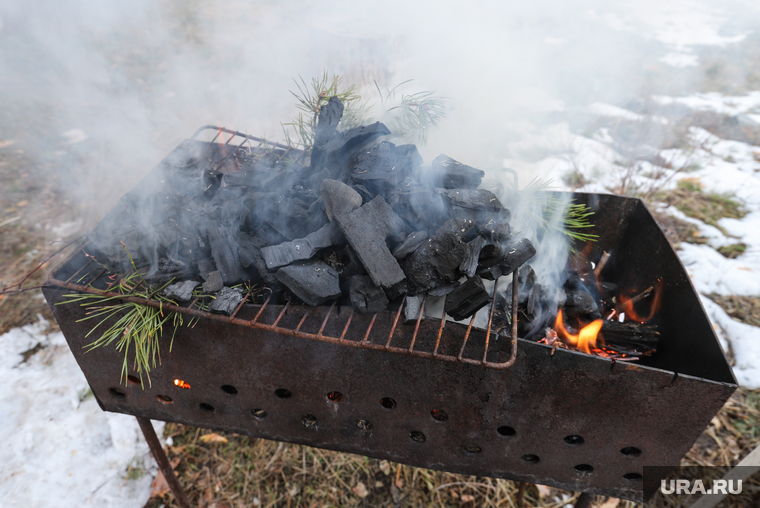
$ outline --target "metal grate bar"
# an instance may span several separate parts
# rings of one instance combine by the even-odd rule
[[[409,351],[413,353],[415,344],[421,321],[424,315],[425,304],[427,300],[427,294],[423,300],[416,323],[410,346],[409,345]]]
[[[385,346],[387,348],[389,348],[401,313],[406,302],[406,297],[405,295],[401,303],[395,317],[392,328],[389,334],[387,342]]]

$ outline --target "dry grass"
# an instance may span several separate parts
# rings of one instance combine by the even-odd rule
[[[699,220],[707,224],[715,227],[726,233],[717,222],[721,218],[731,218],[740,219],[745,216],[746,212],[742,205],[730,196],[704,192],[697,179],[684,179],[680,181],[675,189],[658,193],[656,199],[669,205],[674,206],[688,216]]]
[[[714,294],[710,294],[709,297],[715,302],[722,307],[725,312],[731,317],[741,322],[754,326],[760,327],[760,297],[754,296],[726,296]]]

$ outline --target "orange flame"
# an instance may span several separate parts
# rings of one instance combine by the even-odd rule
[[[662,282],[658,281],[652,288],[653,296],[651,305],[648,314],[641,314],[635,311],[634,305],[640,298],[634,296],[633,298],[621,297],[620,302],[621,313],[624,313],[631,320],[643,323],[651,320],[660,309],[662,290]]]
[[[179,379],[175,379],[174,382],[175,385],[181,388],[186,389],[190,389],[191,387],[189,384],[184,381]]]
[[[573,334],[569,332],[565,326],[561,308],[556,319],[554,328],[562,338],[564,342],[587,354],[591,354],[591,348],[597,349],[597,338],[603,324],[601,319],[596,320],[586,326],[582,327],[578,334]]]

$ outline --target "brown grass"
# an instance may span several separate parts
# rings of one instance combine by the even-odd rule
[[[743,205],[727,195],[704,192],[698,180],[689,178],[679,181],[675,189],[658,193],[656,199],[670,205],[674,206],[688,216],[699,220],[707,224],[715,227],[726,233],[717,222],[721,218],[733,218],[740,219],[747,215]]]
[[[726,313],[731,317],[741,322],[754,326],[760,327],[760,297],[756,296],[726,296],[714,294],[710,294],[708,297],[721,306]]]

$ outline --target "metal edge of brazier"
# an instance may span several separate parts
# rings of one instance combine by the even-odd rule
[[[118,383],[123,355],[107,347],[84,353],[91,324],[76,321],[85,315],[79,304],[53,305],[62,300],[63,290],[47,286],[45,293],[71,349],[104,410],[364,455],[425,468],[538,483],[566,489],[637,500],[642,498],[641,479],[627,480],[624,475],[643,474],[643,465],[676,464],[736,387],[726,384],[562,350],[519,339],[518,361],[512,368],[500,371],[327,344],[234,325],[201,320],[195,328],[178,330],[171,353],[165,340],[161,347],[161,364],[151,372],[151,386]],[[333,390],[343,393],[343,401],[331,402],[326,395]],[[448,418],[444,423],[432,418],[432,410],[444,411]],[[580,436],[583,444],[567,444],[565,437]],[[385,398],[393,399],[395,407],[389,410],[380,403]],[[188,382],[190,389],[176,387],[174,378]],[[284,389],[292,396],[280,399],[274,392]],[[220,388],[224,385],[236,387],[234,396]],[[641,453],[626,455],[620,451],[633,447]],[[265,418],[254,417],[252,410],[265,410]],[[253,308],[240,311],[252,318]]]

